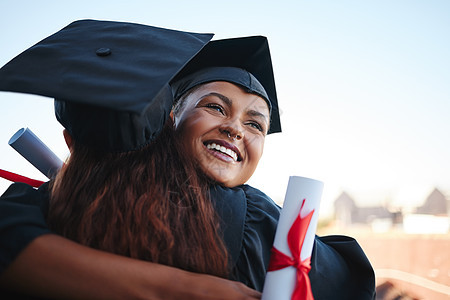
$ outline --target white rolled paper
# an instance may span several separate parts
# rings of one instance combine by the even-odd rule
[[[323,186],[323,182],[308,178],[296,176],[290,176],[285,199],[281,212],[274,240],[274,247],[291,258],[292,256],[288,243],[288,233],[299,214],[302,206],[303,200],[305,200],[300,216],[302,218],[306,217],[310,212],[314,210],[301,250],[300,257],[302,261],[311,256],[317,227],[320,202],[322,196]],[[267,272],[262,296],[262,300],[290,300],[295,289],[296,283],[297,270],[293,267],[287,267],[279,270]]]
[[[30,129],[26,128],[22,128],[15,133],[10,139],[8,143],[12,147],[48,178],[54,177],[63,164],[63,162],[40,140]]]

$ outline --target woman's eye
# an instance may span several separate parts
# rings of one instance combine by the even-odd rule
[[[248,125],[249,125],[254,128],[255,128],[259,131],[263,132],[263,128],[262,127],[259,123],[255,122],[249,122]]]
[[[222,114],[224,114],[224,110],[223,107],[217,104],[211,103],[207,104],[205,106],[213,110],[215,110],[221,113]]]

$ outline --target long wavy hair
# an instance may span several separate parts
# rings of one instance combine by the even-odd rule
[[[48,219],[50,228],[59,234],[90,247],[135,258],[173,266],[191,271],[226,277],[229,273],[227,252],[219,232],[219,223],[208,193],[208,181],[196,167],[193,159],[184,154],[183,148],[174,135],[173,124],[170,119],[158,138],[148,146],[139,150],[126,153],[105,153],[74,143],[72,152],[65,166],[52,182],[49,215]]]

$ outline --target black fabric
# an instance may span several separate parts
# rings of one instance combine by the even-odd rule
[[[350,237],[338,235],[320,237],[316,240],[314,252],[312,258],[318,261],[313,264],[317,266],[310,274],[310,278],[314,278],[317,274],[318,278],[312,283],[313,293],[322,299],[359,299],[364,300],[375,299],[375,275],[371,264],[356,240]],[[325,287],[318,284],[325,282],[319,278],[327,279],[329,273],[337,270],[342,270],[342,275],[336,274],[336,280],[329,283],[336,286],[333,287]],[[347,273],[346,280],[339,281],[339,276],[343,276]],[[327,264],[320,264],[319,261],[327,261]],[[339,297],[336,296],[336,291],[340,291]],[[346,264],[340,263],[340,261]]]
[[[243,185],[232,189],[218,186],[211,187],[211,195],[218,214],[221,219],[222,231],[226,245],[230,253],[233,270],[231,279],[237,280],[251,287],[261,291],[263,287],[266,271],[270,258],[270,253],[280,212],[280,208],[268,197],[260,191],[247,185]],[[316,237],[311,262],[312,268],[309,274],[313,293],[316,300],[340,299],[345,300],[370,300],[375,299],[375,282],[373,270],[363,251],[354,239],[343,236],[330,236],[326,237]],[[2,272],[33,239],[50,231],[46,228],[44,214],[48,208],[48,196],[45,185],[37,191],[26,184],[16,183],[11,186],[0,199],[0,272]],[[7,293],[0,291],[1,299],[18,299],[7,297]]]
[[[161,129],[170,112],[173,100],[169,83],[178,72],[209,42],[213,35],[184,32],[139,24],[123,22],[88,20],[80,20],[74,22],[21,53],[0,69],[0,90],[34,94],[50,97],[68,104],[63,106],[57,103],[56,112],[58,119],[76,139],[86,145],[107,151],[122,152],[136,149],[149,143]],[[66,115],[72,105],[80,110],[78,115]]]
[[[332,236],[316,237],[314,244],[311,260],[312,267],[309,274],[312,289],[315,299],[352,300],[370,300],[375,299],[375,275],[372,267],[370,263],[357,241],[350,237],[337,235]]]
[[[38,190],[24,183],[13,183],[5,192],[1,197],[0,206],[0,274],[34,238],[44,234],[50,233],[46,223],[44,213],[48,210],[47,202],[46,184]]]
[[[109,152],[122,152],[141,148],[151,143],[158,135],[162,129],[170,113],[172,106],[172,101],[166,101],[172,97],[169,88],[163,90],[146,109],[142,114],[138,114],[130,112],[121,112],[116,110],[99,107],[94,107],[89,105],[57,100],[55,98],[55,114],[57,119],[75,140],[97,149]]]
[[[224,81],[236,84],[243,88],[246,92],[255,94],[263,98],[266,102],[271,112],[272,108],[272,105],[264,88],[258,80],[248,71],[240,68],[230,67],[209,67],[211,68],[206,68],[189,75],[175,82],[171,83],[172,90],[174,95],[175,103],[184,94],[191,89],[196,86],[207,83],[217,81]]]
[[[262,291],[264,280],[270,257],[270,250],[272,246],[275,232],[280,212],[280,209],[272,200],[259,190],[247,185],[243,185],[235,188],[225,188],[220,186],[216,186],[211,189],[211,195],[221,221],[222,229],[224,233],[224,239],[231,258],[231,265],[233,268],[232,279],[237,280],[257,290]]]

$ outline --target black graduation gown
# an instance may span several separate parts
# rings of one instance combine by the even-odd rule
[[[215,203],[216,208],[223,221],[224,239],[232,259],[233,271],[233,279],[240,281],[253,288],[262,291],[265,277],[270,258],[270,252],[273,242],[280,211],[280,207],[273,202],[266,194],[248,185],[244,185],[234,188],[225,188],[218,186],[211,188],[211,197]],[[336,300],[356,300],[375,299],[375,279],[374,272],[370,263],[356,240],[346,236],[334,235],[315,238],[309,275],[312,289],[315,300],[329,299]]]
[[[221,220],[224,240],[230,255],[231,263],[233,267],[231,278],[258,290],[262,290],[267,267],[270,259],[270,250],[272,246],[280,209],[269,197],[260,191],[248,185],[242,185],[232,189],[218,186],[211,187],[211,197]],[[350,237],[340,236],[316,237],[311,262],[312,269],[309,274],[313,293],[316,300],[325,299],[362,300],[375,298],[375,284],[374,273],[369,261],[356,241]],[[50,232],[45,221],[45,216],[48,209],[48,200],[47,183],[37,190],[23,183],[15,183],[10,186],[0,199],[0,273],[4,270],[15,258],[34,238]]]

